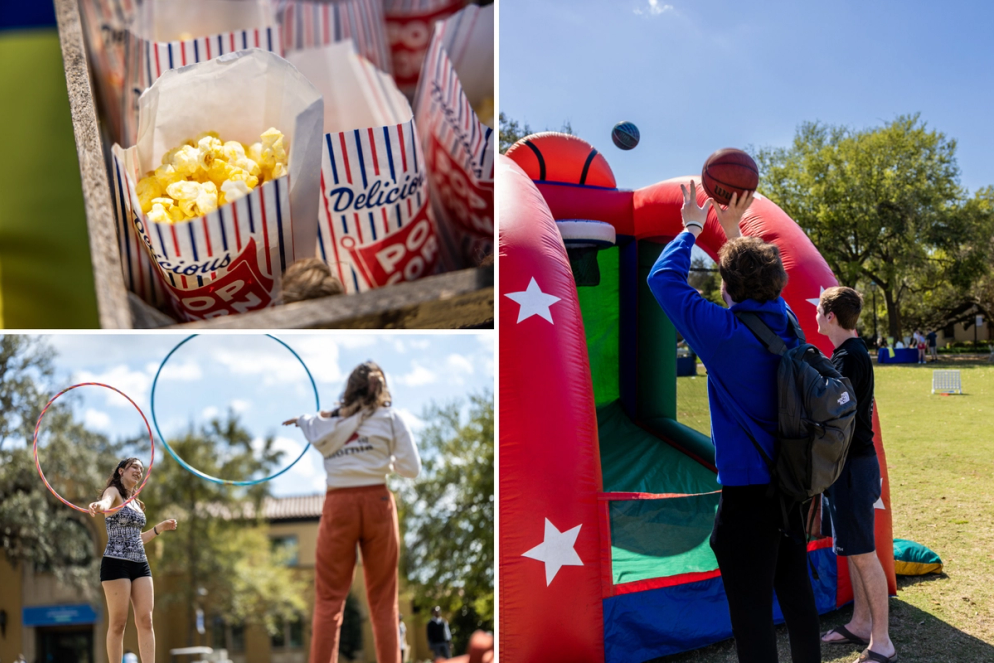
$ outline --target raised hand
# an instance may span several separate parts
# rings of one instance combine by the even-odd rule
[[[713,204],[718,220],[722,227],[728,239],[732,239],[741,236],[739,224],[746,211],[753,201],[755,192],[750,191],[745,195],[741,197],[736,193],[734,193],[728,205],[723,208],[719,205]]]
[[[177,528],[177,519],[169,519],[160,523],[156,528],[161,531],[174,530]]]
[[[703,229],[707,216],[707,211],[709,207],[717,207],[711,198],[707,199],[703,207],[697,205],[697,190],[695,181],[691,179],[689,190],[685,185],[681,184],[681,189],[683,196],[683,204],[681,211],[684,228],[697,234]],[[700,226],[695,231],[694,226]]]

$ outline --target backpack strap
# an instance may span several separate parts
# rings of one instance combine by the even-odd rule
[[[782,338],[772,331],[757,313],[745,311],[737,311],[733,313],[770,352],[781,356],[787,352],[787,347]],[[794,313],[788,307],[787,312],[788,321],[798,340],[802,343],[806,342],[805,336]]]

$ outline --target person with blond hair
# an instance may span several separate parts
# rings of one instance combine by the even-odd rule
[[[392,472],[413,479],[420,473],[421,461],[407,424],[394,408],[384,373],[376,363],[367,361],[355,368],[349,376],[340,402],[334,409],[286,420],[283,425],[298,425],[308,441],[324,456],[327,475],[327,491],[319,527],[315,565],[315,598],[310,663],[337,663],[339,640],[345,605],[355,571],[357,546],[361,551],[367,596],[375,642],[376,660],[380,663],[400,663],[401,655],[398,624],[399,606],[398,594],[399,530],[395,498],[386,485],[386,476]]]

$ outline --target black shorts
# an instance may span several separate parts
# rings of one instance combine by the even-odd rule
[[[838,480],[824,493],[822,522],[823,534],[833,536],[833,546],[837,555],[848,556],[869,553],[875,551],[875,505],[881,497],[881,477],[878,459],[875,455],[849,458]]]
[[[100,573],[100,582],[122,579],[128,579],[132,581],[138,578],[152,576],[148,562],[138,562],[105,556],[102,559]]]

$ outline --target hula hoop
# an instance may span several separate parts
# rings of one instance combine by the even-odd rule
[[[306,453],[311,445],[308,443],[297,458],[282,470],[264,478],[240,481],[222,479],[207,474],[191,466],[174,451],[161,431],[157,422],[155,407],[155,399],[157,382],[164,367],[173,354],[186,343],[199,335],[193,334],[180,342],[164,358],[157,371],[151,387],[150,408],[153,423],[156,433],[167,451],[175,461],[188,471],[201,478],[221,485],[251,486],[271,480],[283,474],[293,467]],[[272,335],[266,333],[266,336],[281,344],[294,356],[304,369],[313,388],[317,410],[320,410],[320,405],[318,391],[314,379],[306,365],[298,354],[286,343]]]
[[[84,386],[98,386],[110,389],[118,393],[130,402],[142,417],[149,434],[150,444],[152,449],[150,461],[143,480],[133,495],[119,506],[106,510],[101,513],[112,513],[124,508],[127,504],[136,499],[149,479],[154,461],[154,438],[147,419],[142,411],[134,401],[124,393],[112,386],[105,384],[92,382],[73,385],[61,391],[49,400],[41,412],[37,421],[33,439],[33,450],[37,471],[48,489],[55,497],[68,506],[80,512],[89,514],[89,510],[76,506],[59,495],[49,483],[41,468],[38,453],[38,437],[42,420],[47,411],[57,398],[74,389]]]

